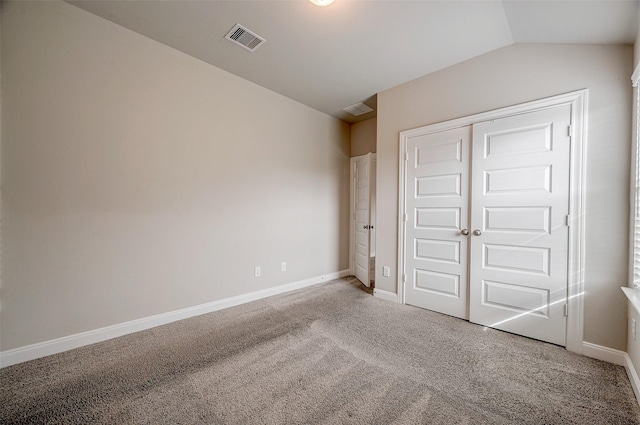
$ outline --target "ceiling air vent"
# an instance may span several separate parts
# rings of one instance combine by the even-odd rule
[[[343,110],[355,116],[359,116],[367,113],[372,111],[374,110],[370,107],[361,102],[360,102],[353,105],[343,108]]]
[[[227,34],[225,38],[253,52],[254,51],[263,44],[266,40],[239,24],[236,24]]]

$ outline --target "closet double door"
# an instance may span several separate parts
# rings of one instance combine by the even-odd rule
[[[437,133],[418,135],[407,140],[405,195],[404,275],[405,303],[466,319],[472,322],[564,346],[566,337],[566,312],[568,276],[568,252],[570,137],[571,106],[564,106],[540,110]]]

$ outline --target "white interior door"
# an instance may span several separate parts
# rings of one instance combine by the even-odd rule
[[[568,269],[568,239],[570,128],[571,113],[570,106],[562,106],[473,125],[473,158],[472,167],[470,289],[469,318],[472,322],[565,346],[566,325],[565,306],[567,299]]]
[[[407,141],[405,243],[405,299],[406,303],[462,318],[467,318],[467,267],[468,237],[463,234],[467,232],[469,195],[468,190],[470,160],[469,156],[471,129],[468,127],[413,137]]]
[[[371,153],[358,158],[355,162],[354,181],[355,196],[354,197],[354,222],[355,237],[354,262],[354,269],[355,275],[362,283],[368,287],[370,286],[370,270],[369,266],[370,254],[371,209],[370,209],[371,171]]]

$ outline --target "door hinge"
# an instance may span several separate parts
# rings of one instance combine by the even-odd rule
[[[402,278],[402,282],[405,283],[406,283],[406,275],[407,274],[403,273]]]
[[[568,304],[565,304],[564,307],[564,316],[567,317],[568,315]]]
[[[405,152],[405,155],[404,160],[407,161],[408,161],[408,156],[409,158],[408,152]]]
[[[566,218],[566,226],[571,226],[571,215],[567,215]]]
[[[403,222],[405,222],[405,224],[408,220],[408,214],[406,213],[404,213],[403,218]]]
[[[568,128],[568,135],[570,138],[573,137],[573,129],[572,125],[569,125]]]

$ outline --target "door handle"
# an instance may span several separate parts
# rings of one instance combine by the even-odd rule
[[[479,229],[475,229],[473,232],[474,235],[476,236],[480,236],[482,233]]]
[[[465,236],[469,235],[469,233],[468,229],[462,229],[461,232],[461,234]]]

